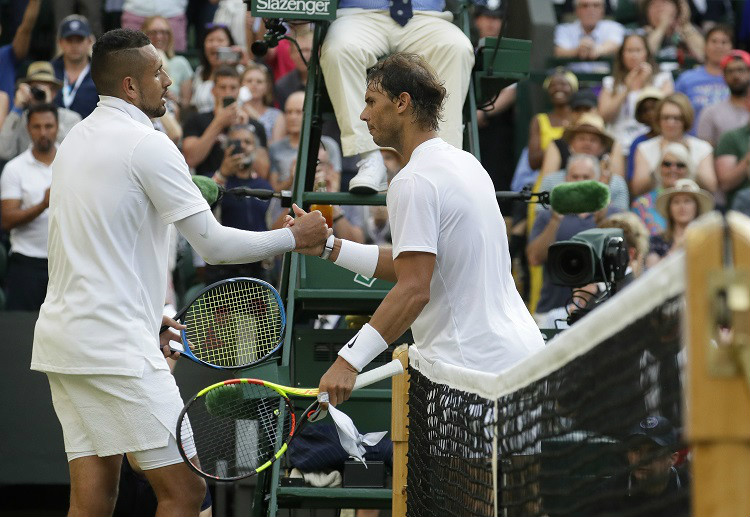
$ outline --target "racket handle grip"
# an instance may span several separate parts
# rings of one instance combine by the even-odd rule
[[[160,335],[170,327],[169,325],[162,325],[159,331],[159,335]]]
[[[358,375],[354,385],[354,390],[365,387],[377,382],[403,373],[404,371],[401,361],[395,359],[390,362],[382,366]]]

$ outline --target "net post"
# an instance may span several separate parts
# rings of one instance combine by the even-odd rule
[[[727,216],[728,232],[721,217],[714,214],[704,217],[688,229],[685,242],[687,279],[685,296],[687,305],[686,327],[688,352],[686,394],[687,409],[686,436],[692,450],[693,502],[692,515],[711,515],[715,517],[750,515],[750,426],[750,309],[750,219],[733,211]],[[719,326],[728,326],[733,330],[730,336],[719,331]],[[745,356],[745,365],[741,364],[741,356]]]
[[[404,375],[397,375],[392,378],[392,407],[391,436],[393,443],[393,450],[392,515],[396,517],[402,517],[406,515],[407,452],[408,448],[408,395],[409,391],[408,366],[408,345],[402,344],[395,349],[392,357],[401,361],[405,371]]]

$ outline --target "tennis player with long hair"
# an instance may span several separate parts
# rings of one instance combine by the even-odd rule
[[[90,70],[101,99],[93,113],[69,132],[54,161],[49,214],[49,287],[35,330],[31,368],[48,374],[54,407],[62,426],[71,479],[70,517],[112,515],[123,453],[131,453],[150,482],[158,499],[157,516],[197,516],[205,493],[205,483],[183,463],[174,436],[183,402],[163,355],[170,355],[168,342],[180,339],[171,329],[158,336],[161,324],[185,328],[161,314],[167,286],[168,224],[173,223],[207,263],[251,263],[296,249],[320,254],[329,231],[319,211],[304,215],[290,228],[267,232],[249,232],[220,226],[192,180],[183,156],[166,135],[155,130],[150,119],[164,115],[167,89],[172,82],[163,69],[159,55],[143,32],[119,29],[104,34],[94,46]]]
[[[434,359],[471,369],[499,373],[542,347],[543,339],[516,289],[513,281],[505,227],[490,177],[476,158],[436,137],[446,91],[424,60],[417,55],[397,53],[384,59],[368,72],[365,106],[360,118],[366,122],[375,142],[382,147],[392,147],[401,154],[405,165],[392,182],[387,193],[387,205],[393,241],[392,248],[360,244],[330,237],[323,255],[338,265],[368,277],[376,277],[396,283],[367,324],[341,350],[337,359],[321,379],[318,389],[328,392],[332,404],[348,399],[358,372],[411,326],[416,347],[427,360]]]

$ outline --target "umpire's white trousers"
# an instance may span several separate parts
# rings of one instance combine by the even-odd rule
[[[343,156],[351,156],[378,148],[364,123],[359,117],[365,106],[366,70],[376,64],[378,59],[395,52],[401,51],[419,54],[430,64],[443,82],[447,92],[439,133],[441,138],[458,148],[462,148],[462,110],[474,61],[472,44],[459,28],[451,23],[452,13],[417,11],[404,28],[393,20],[387,11],[346,8],[337,10],[337,18],[331,25],[323,43],[320,61],[327,89],[341,132]]]

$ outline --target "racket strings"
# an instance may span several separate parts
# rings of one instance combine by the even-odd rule
[[[275,350],[280,342],[283,330],[283,320],[278,301],[274,293],[264,285],[246,281],[225,283],[205,293],[192,304],[185,316],[186,333],[193,355],[203,361],[223,367],[233,367],[251,364],[258,361]]]
[[[202,472],[212,477],[223,479],[242,477],[251,474],[262,465],[273,458],[283,440],[291,431],[291,421],[287,416],[291,408],[290,402],[275,390],[254,384],[232,384],[215,388],[193,402],[187,412]],[[280,427],[279,418],[284,420]]]

